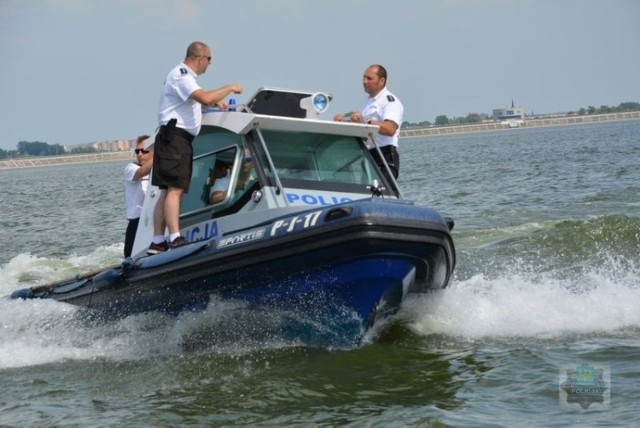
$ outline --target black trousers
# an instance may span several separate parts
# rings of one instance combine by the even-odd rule
[[[397,179],[399,174],[399,161],[400,163],[399,155],[395,146],[391,145],[380,147],[380,149],[384,158],[383,162],[378,153],[377,149],[371,149],[370,152],[376,161],[376,162],[383,172],[385,171],[384,162],[385,160],[389,166],[395,178]]]
[[[133,245],[139,222],[139,217],[134,219],[130,219],[127,227],[125,235],[124,252],[124,257],[126,258],[131,256]]]

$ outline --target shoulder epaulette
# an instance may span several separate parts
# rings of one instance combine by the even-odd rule
[[[394,102],[395,100],[395,98],[391,95],[387,95],[387,100],[390,102]]]
[[[180,72],[181,76],[186,75],[188,73],[186,69],[184,68],[180,68]]]

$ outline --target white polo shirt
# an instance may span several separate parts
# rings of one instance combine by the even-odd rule
[[[396,133],[392,136],[387,136],[377,133],[374,137],[375,142],[379,148],[389,145],[398,146],[398,140],[403,119],[403,106],[399,99],[394,95],[385,87],[374,97],[369,97],[361,113],[364,121],[366,122],[370,120],[381,122],[385,120],[390,120],[396,123],[398,126]]]
[[[202,107],[198,102],[189,98],[192,93],[200,88],[196,81],[197,74],[181,62],[169,72],[163,86],[160,98],[159,105],[158,121],[160,125],[165,125],[169,120],[173,118],[177,119],[176,126],[184,129],[196,137],[200,130],[202,119]]]
[[[132,162],[127,164],[124,171],[125,191],[126,214],[126,218],[130,220],[140,217],[145,196],[147,190],[149,185],[149,175],[146,176],[137,181],[133,181],[133,178],[136,172],[141,166]]]

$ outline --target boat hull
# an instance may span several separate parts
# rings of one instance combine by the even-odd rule
[[[94,313],[107,317],[119,317],[147,311],[163,311],[171,313],[205,308],[211,296],[238,299],[254,304],[289,310],[301,310],[321,306],[327,308],[354,311],[368,327],[377,319],[397,311],[407,294],[445,287],[455,266],[455,251],[446,221],[435,211],[404,202],[365,200],[284,216],[255,227],[195,243],[154,256],[141,255],[95,275],[57,284],[18,291],[13,297],[49,298],[92,309]]]

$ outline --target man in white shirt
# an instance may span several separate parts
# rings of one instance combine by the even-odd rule
[[[153,163],[153,151],[145,149],[151,144],[148,134],[137,137],[134,151],[136,160],[126,165],[124,172],[125,192],[126,216],[128,223],[125,235],[124,252],[124,257],[130,257],[132,250],[134,241],[145,196],[149,183],[149,176]]]
[[[209,199],[209,203],[214,204],[222,201],[226,196],[230,186],[230,175],[231,165],[227,163],[217,160],[213,169],[212,176],[213,184],[210,191]]]
[[[160,98],[158,117],[160,128],[155,140],[154,166],[151,183],[161,189],[154,211],[154,236],[147,253],[154,254],[186,244],[186,239],[180,235],[179,219],[181,195],[188,192],[192,173],[192,159],[193,151],[191,143],[200,130],[202,118],[202,107],[215,105],[224,110],[228,107],[224,99],[231,93],[241,94],[243,87],[239,84],[232,84],[208,91],[203,90],[196,82],[196,77],[206,72],[212,58],[211,50],[206,44],[196,41],[189,44],[184,61],[170,71],[164,83]],[[169,242],[164,241],[165,226],[169,231]]]
[[[387,70],[381,65],[375,64],[368,67],[364,72],[363,81],[364,90],[369,96],[361,112],[352,112],[348,114],[352,122],[366,123],[379,126],[378,134],[374,138],[376,144],[390,168],[396,179],[399,173],[399,156],[397,150],[400,130],[403,120],[403,106],[398,98],[386,88],[387,78]],[[378,165],[384,170],[384,163],[374,148],[371,152]],[[345,121],[345,115],[339,114],[334,116],[334,121]]]

